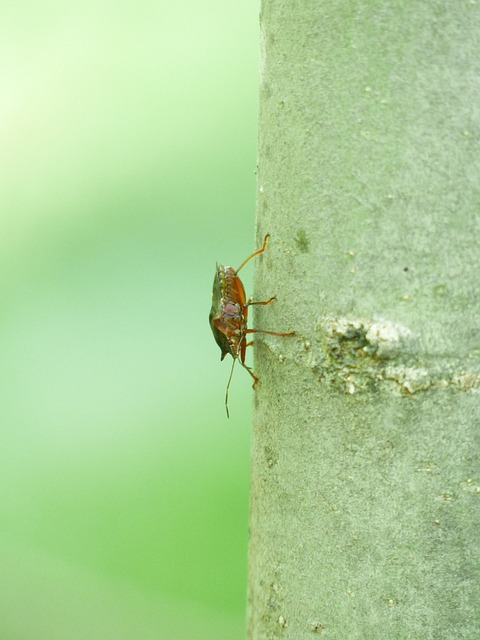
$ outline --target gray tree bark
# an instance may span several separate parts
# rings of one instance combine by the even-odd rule
[[[479,451],[480,401],[479,272],[480,193],[480,3],[433,0],[415,2],[263,0],[257,221],[258,247],[265,232],[272,234],[266,252],[256,260],[255,299],[278,295],[275,304],[255,309],[255,326],[278,331],[296,330],[294,339],[260,335],[255,340],[255,370],[260,379],[254,395],[249,563],[248,639],[300,639],[323,635],[333,640],[476,639],[480,637]]]

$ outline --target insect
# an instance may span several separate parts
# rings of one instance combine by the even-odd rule
[[[246,347],[253,345],[253,340],[247,342],[247,334],[260,333],[279,336],[294,336],[295,332],[278,332],[247,328],[248,310],[249,306],[256,305],[268,305],[276,299],[275,295],[264,301],[254,301],[251,297],[247,301],[243,284],[238,274],[243,267],[255,256],[264,252],[267,246],[269,234],[264,237],[262,246],[247,257],[237,270],[230,266],[217,264],[213,286],[212,297],[212,305],[209,317],[210,326],[215,339],[221,350],[221,361],[228,354],[232,355],[233,361],[226,389],[225,402],[227,417],[229,417],[228,402],[228,394],[235,364],[237,359],[253,378],[253,388],[259,379],[245,363]]]

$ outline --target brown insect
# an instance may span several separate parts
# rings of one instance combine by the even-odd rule
[[[209,316],[210,325],[215,339],[221,350],[221,361],[228,354],[232,355],[233,361],[226,389],[225,403],[227,415],[229,418],[228,403],[228,392],[233,373],[235,363],[238,359],[241,365],[249,372],[253,379],[253,388],[259,379],[245,363],[246,347],[253,345],[253,341],[247,342],[247,334],[260,333],[278,336],[293,336],[295,332],[278,332],[247,328],[248,307],[254,305],[268,305],[277,298],[274,296],[265,301],[254,301],[250,297],[247,302],[243,284],[238,274],[243,267],[255,256],[264,252],[267,246],[269,234],[266,234],[262,246],[251,254],[236,270],[232,266],[217,265],[213,286],[211,310]]]

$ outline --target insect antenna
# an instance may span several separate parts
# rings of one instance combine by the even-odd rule
[[[228,380],[226,389],[225,404],[227,416],[228,419],[229,417],[228,402],[228,398],[229,388],[233,373],[234,368],[237,358],[233,358],[232,366]]]

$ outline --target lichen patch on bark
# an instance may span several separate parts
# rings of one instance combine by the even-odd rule
[[[318,321],[314,337],[305,338],[301,347],[301,357],[306,360],[311,370],[323,381],[349,394],[388,388],[395,393],[407,396],[432,389],[452,388],[463,391],[480,390],[480,372],[463,368],[461,364],[450,358],[432,357],[422,352],[419,340],[408,327],[383,319],[341,318],[322,318]]]

